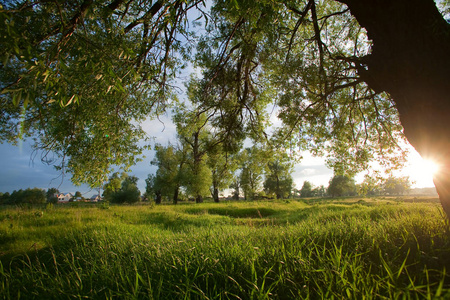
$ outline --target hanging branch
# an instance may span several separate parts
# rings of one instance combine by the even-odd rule
[[[310,0],[305,8],[303,12],[300,11],[292,7],[289,7],[289,9],[293,11],[295,13],[300,15],[300,17],[295,26],[292,34],[290,40],[286,57],[286,63],[288,60],[292,47],[294,39],[298,29],[303,22],[309,10],[311,10],[312,7],[314,3],[314,0]]]

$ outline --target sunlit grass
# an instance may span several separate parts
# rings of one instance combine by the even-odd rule
[[[0,250],[2,254],[0,270],[0,297],[8,299],[26,298],[155,299],[325,299],[333,298],[360,299],[428,298],[450,296],[450,282],[446,273],[450,266],[450,241],[448,227],[438,203],[422,202],[404,202],[399,199],[357,199],[287,201],[238,202],[148,206],[112,206],[107,209],[91,205],[75,207],[63,206],[24,209],[4,207],[0,212]]]

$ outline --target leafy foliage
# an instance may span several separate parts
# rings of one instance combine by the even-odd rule
[[[304,182],[300,191],[300,196],[303,197],[309,197],[313,196],[313,185],[308,181],[304,181]]]
[[[356,187],[354,179],[347,177],[349,176],[343,175],[335,175],[330,181],[327,191],[328,194],[333,197],[349,196],[356,195]]]
[[[20,189],[21,190],[14,190],[8,198],[8,204],[21,204],[25,203],[32,204],[41,204],[46,202],[47,200],[45,191],[41,189],[37,188],[28,188],[24,190]]]
[[[209,94],[216,95],[216,103],[211,105],[219,109],[225,125],[229,117],[232,124],[240,124],[243,133],[247,119],[250,131],[260,137],[265,137],[261,130],[267,122],[263,114],[268,101],[276,103],[278,116],[284,123],[274,134],[277,142],[301,149],[308,149],[314,154],[327,155],[329,165],[338,173],[352,174],[366,169],[370,160],[378,159],[387,166],[398,166],[402,161],[404,153],[397,146],[397,142],[403,139],[399,119],[393,102],[387,94],[378,93],[369,88],[358,75],[363,63],[363,57],[369,53],[371,45],[365,33],[345,6],[335,1],[328,1],[318,4],[314,1],[292,2],[265,1],[256,3],[245,1],[217,1],[211,11],[215,18],[208,31],[209,36],[201,41],[197,60],[206,68],[204,76]]]
[[[255,199],[256,195],[262,188],[262,181],[265,169],[267,165],[267,154],[258,144],[253,146],[242,151],[240,155],[241,165],[240,182],[240,186],[244,192],[244,196],[246,200],[251,200]]]
[[[105,200],[111,203],[134,203],[140,201],[140,192],[137,186],[138,177],[133,176],[129,176],[125,173],[120,174],[116,171],[109,179],[108,183],[104,187],[104,191],[103,195]]]
[[[353,175],[369,166],[368,161],[378,159],[385,167],[396,167],[402,162],[404,153],[397,145],[404,139],[397,109],[402,102],[393,100],[373,78],[373,64],[385,71],[382,63],[375,64],[372,54],[375,47],[345,4],[366,3],[353,1],[276,1],[218,0],[213,3],[209,14],[204,12],[205,2],[200,0],[136,1],[117,0],[107,3],[99,0],[70,2],[38,1],[8,1],[0,10],[0,90],[0,140],[15,142],[24,137],[35,137],[35,148],[43,150],[41,158],[44,162],[54,164],[63,172],[70,172],[75,183],[87,182],[93,187],[101,186],[116,165],[125,170],[138,160],[144,148],[140,141],[146,137],[139,124],[146,118],[155,116],[177,100],[170,87],[180,67],[190,59],[189,55],[196,40],[187,14],[194,9],[205,23],[193,62],[202,71],[202,77],[188,85],[188,95],[195,108],[190,114],[183,113],[192,125],[207,119],[211,135],[208,143],[222,143],[223,150],[230,153],[237,152],[246,136],[258,141],[269,140],[265,127],[271,123],[268,112],[271,107],[285,124],[275,132],[273,141],[301,150],[307,149],[318,155],[328,155],[327,163],[339,174]],[[205,153],[197,145],[192,148],[192,182],[209,182]],[[187,126],[178,116],[183,143],[193,138],[199,127]],[[248,167],[240,173],[244,178],[244,191],[254,193],[247,183],[252,180]],[[200,197],[207,189],[190,183],[191,192]],[[444,15],[448,18],[448,0],[439,4]],[[414,53],[415,46],[401,54]]]
[[[140,201],[140,192],[137,186],[137,184],[138,178],[134,176],[128,176],[122,181],[121,186],[121,188],[113,194],[113,196],[111,200],[112,203],[129,203],[127,204],[135,203],[139,201]]]
[[[81,198],[82,199],[83,198],[81,192],[80,191],[76,191],[74,197],[76,199]]]
[[[147,186],[146,190],[149,195],[154,195],[156,203],[160,203],[163,197],[171,198],[176,205],[178,199],[179,189],[185,182],[187,177],[186,168],[187,158],[185,150],[169,144],[169,145],[165,147],[157,144],[155,148],[156,150],[155,158],[152,160],[151,164],[158,167],[156,175],[150,174],[146,180]]]
[[[122,181],[128,176],[127,174],[123,172],[124,173],[115,172],[109,177],[109,181],[103,186],[104,189],[103,196],[106,201],[112,201],[114,194],[120,190]]]
[[[186,151],[187,156],[186,165],[186,172],[187,172],[185,185],[188,194],[194,195],[196,202],[202,202],[202,197],[209,195],[209,188],[211,184],[212,178],[211,170],[207,167],[208,152],[219,143],[214,139],[209,122],[210,113],[200,111],[199,107],[195,107],[191,110],[181,105],[174,114],[173,119],[177,127],[177,134],[184,151]]]
[[[51,188],[47,190],[46,194],[46,198],[48,203],[53,203],[53,204],[58,202],[58,200],[57,195],[59,194],[59,190],[56,188]]]
[[[0,203],[3,204],[9,204],[10,200],[10,193],[8,192],[4,193],[0,192]]]
[[[193,35],[188,32],[187,11],[195,6],[196,2],[176,1],[119,1],[107,4],[103,1],[65,2],[9,1],[0,11],[1,60],[0,77],[1,100],[0,131],[1,139],[13,142],[28,136],[36,137],[35,148],[42,150],[42,160],[55,165],[64,172],[72,172],[72,180],[77,184],[87,182],[93,187],[101,186],[113,165],[120,166],[125,170],[136,162],[143,149],[139,142],[145,138],[145,134],[138,124],[145,119],[163,111],[167,105],[166,99],[171,97],[168,85],[182,64],[180,58],[185,56],[189,47],[182,45],[178,38],[182,36],[188,38]]]
[[[392,176],[388,178],[387,178],[384,184],[384,193],[391,195],[401,195],[408,191],[411,185],[410,181],[408,177],[396,177]]]
[[[223,147],[216,147],[211,151],[209,151],[208,157],[207,164],[211,171],[211,185],[210,189],[211,195],[215,202],[219,202],[219,191],[228,188],[232,184],[234,173],[238,167],[238,155],[229,153],[224,151]]]
[[[265,175],[264,188],[266,194],[271,195],[271,194],[275,195],[277,199],[282,199],[286,198],[291,195],[292,190],[293,186],[293,180],[291,175],[293,170],[293,166],[286,153],[281,152],[277,155],[275,154],[267,163],[267,170]]]

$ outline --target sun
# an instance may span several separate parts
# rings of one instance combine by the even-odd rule
[[[421,171],[431,176],[432,176],[439,171],[439,165],[434,161],[430,159],[423,159],[423,160],[419,166],[418,166],[420,170]]]
[[[433,177],[439,170],[439,164],[433,160],[429,158],[423,158],[417,153],[412,153],[408,159],[407,167],[401,172],[410,177],[411,181],[414,182],[416,187],[430,187],[434,186]]]

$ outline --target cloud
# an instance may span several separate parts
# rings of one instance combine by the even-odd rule
[[[308,169],[302,169],[304,170],[300,171],[300,174],[303,176],[311,176],[315,174],[316,172],[316,170],[311,168],[306,168]]]
[[[162,115],[157,119],[151,120],[147,120],[140,124],[142,128],[147,134],[148,137],[155,138],[156,143],[166,144],[170,141],[174,141],[176,138],[176,126],[168,115]]]
[[[302,162],[294,167],[293,177],[296,188],[301,188],[304,182],[304,181],[308,181],[314,185],[314,186],[318,186],[322,185],[327,186],[330,179],[333,175],[333,171],[324,164],[324,160],[321,158],[314,157],[307,153],[303,153],[304,158]]]

